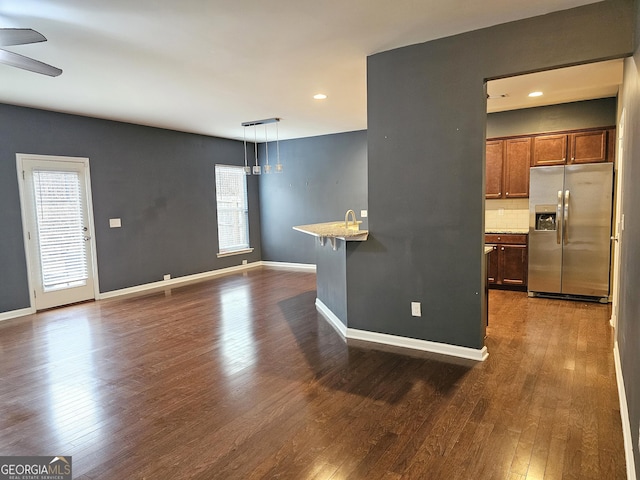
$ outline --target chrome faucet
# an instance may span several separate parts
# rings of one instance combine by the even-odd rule
[[[348,229],[349,227],[349,217],[351,213],[352,222],[354,223],[352,224],[357,226],[357,222],[356,215],[354,211],[354,210],[351,209],[347,211],[345,215],[345,228]]]

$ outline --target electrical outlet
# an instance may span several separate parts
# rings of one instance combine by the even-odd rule
[[[242,265],[247,265],[248,261],[245,259],[246,260],[242,260]]]
[[[421,303],[419,302],[411,302],[411,310],[412,316],[417,317],[421,317]]]
[[[164,277],[165,282],[166,280],[170,280],[171,279],[171,275],[169,274],[165,274]]]
[[[499,208],[498,211],[498,216],[503,216],[505,212],[505,209],[503,208]]]
[[[360,214],[361,216],[361,218],[366,218],[368,215],[368,211],[366,210],[361,210]]]

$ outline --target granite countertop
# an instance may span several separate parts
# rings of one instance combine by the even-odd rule
[[[484,254],[488,254],[489,253],[493,250],[493,246],[489,245],[485,245],[484,248]]]
[[[360,230],[359,227],[362,222],[358,220],[357,224],[350,223],[347,228],[344,221],[335,221],[333,222],[329,222],[305,225],[295,226],[292,228],[297,231],[318,237],[333,238],[338,238],[347,241],[365,241],[368,237],[368,230]]]
[[[485,233],[492,234],[528,234],[529,232],[529,228],[491,228],[489,229],[485,229]]]

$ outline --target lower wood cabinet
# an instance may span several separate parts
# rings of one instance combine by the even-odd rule
[[[488,286],[494,286],[513,287],[526,288],[527,284],[528,257],[527,244],[527,234],[485,234],[485,244],[493,244],[493,250],[488,256]]]

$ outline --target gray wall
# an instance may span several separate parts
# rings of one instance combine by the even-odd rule
[[[486,134],[488,138],[525,134],[531,134],[593,127],[614,126],[617,121],[617,101],[615,97],[601,99],[576,102],[517,110],[492,113],[487,115],[487,121]]]
[[[360,220],[360,211],[367,208],[367,131],[352,132],[284,141],[280,141],[280,157],[285,169],[282,174],[261,175],[260,191],[263,260],[311,264],[316,264],[314,240],[311,236],[292,230],[293,226],[344,219],[345,212],[352,208]],[[275,146],[272,141],[269,151],[270,163],[275,163]],[[367,228],[366,218],[361,228]]]
[[[250,233],[254,253],[245,256],[217,259],[217,237],[214,168],[215,163],[242,164],[244,156],[242,143],[235,141],[0,104],[0,226],[0,313],[28,307],[29,301],[16,168],[16,153],[88,157],[90,162],[100,290],[104,292],[162,280],[164,274],[169,273],[173,278],[240,264],[242,259],[257,261],[261,258],[258,179],[249,177]],[[107,220],[112,217],[121,217],[123,228],[110,230]]]
[[[348,325],[347,308],[347,302],[348,294],[347,290],[346,259],[346,242],[336,239],[336,250],[334,250],[328,239],[323,246],[318,241],[314,241],[315,245],[317,262],[317,298],[321,300],[338,318],[345,326]]]
[[[625,228],[620,241],[621,267],[620,294],[617,337],[625,386],[635,461],[636,476],[640,479],[640,440],[638,434],[640,426],[640,247],[640,191],[637,187],[640,183],[640,5],[635,11],[636,25],[636,48],[634,57],[626,60],[623,88],[621,95],[621,107],[625,109],[624,154],[624,190],[622,206],[625,217]]]
[[[488,79],[626,55],[634,51],[630,9],[635,3],[624,0],[610,0],[575,9],[550,14],[378,54],[368,58],[368,110],[369,214],[370,240],[348,251],[347,262],[349,327],[476,348],[483,347],[484,330],[482,325],[483,295],[484,152],[486,115],[486,97],[484,82]],[[410,301],[422,301],[423,317],[410,316]]]

